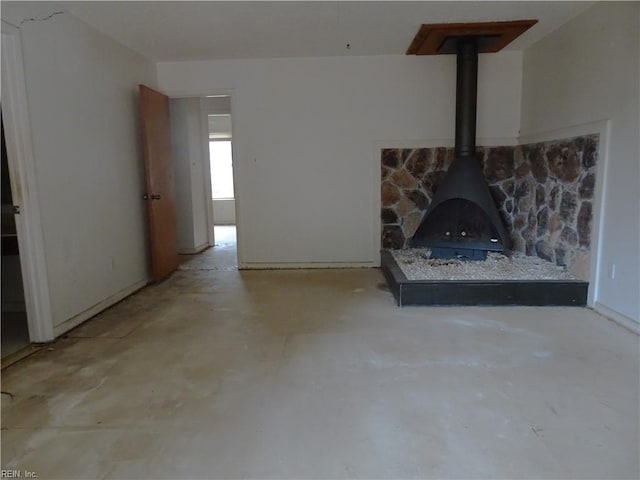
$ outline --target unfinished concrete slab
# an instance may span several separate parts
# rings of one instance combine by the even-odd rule
[[[201,256],[200,267],[180,270],[164,283],[149,287],[90,321],[59,341],[2,372],[2,390],[13,394],[2,398],[2,469],[32,470],[41,478],[499,478],[637,478],[640,474],[639,337],[585,308],[543,307],[408,307],[398,309],[378,269],[242,271],[212,269]]]

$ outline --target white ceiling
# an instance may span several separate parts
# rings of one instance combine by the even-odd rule
[[[404,54],[420,25],[426,23],[497,21],[538,18],[539,22],[505,49],[522,50],[557,28],[590,6],[593,2],[565,2],[487,1],[465,2],[454,1],[438,2],[361,1],[349,2],[327,1],[255,2],[235,1],[229,2],[207,1],[127,1],[113,2],[91,1],[59,2],[67,11],[134,50],[155,61],[170,61],[236,58],[256,58]]]

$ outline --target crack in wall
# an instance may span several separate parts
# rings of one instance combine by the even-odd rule
[[[39,22],[46,21],[57,15],[64,14],[67,12],[63,11],[56,11],[45,17],[40,18],[38,17],[27,18],[22,20],[19,24],[21,26],[26,23],[33,22]]]

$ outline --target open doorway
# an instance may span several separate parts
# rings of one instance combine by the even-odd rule
[[[230,263],[231,258],[226,258],[235,255],[237,260],[237,242],[235,212],[235,194],[234,190],[232,130],[231,114],[230,113],[214,113],[208,115],[209,147],[209,159],[211,174],[211,185],[215,243],[214,250],[221,258],[228,259],[223,263]]]
[[[52,313],[47,271],[45,258],[42,225],[40,220],[39,195],[36,183],[36,171],[31,139],[31,130],[29,118],[20,36],[20,30],[2,21],[1,63],[2,91],[2,103],[1,108],[4,138],[2,140],[3,158],[7,163],[4,171],[8,173],[11,190],[10,210],[11,220],[3,214],[3,227],[6,220],[16,231],[8,230],[18,244],[21,281],[12,280],[14,285],[21,285],[22,292],[19,303],[13,304],[14,309],[24,303],[30,341],[36,343],[52,341],[54,337]],[[32,349],[24,348],[7,360],[1,359],[3,367]],[[3,275],[3,300],[7,285]],[[2,193],[9,189],[2,185]],[[7,263],[4,256],[2,260],[3,265]]]
[[[178,234],[178,251],[181,256],[181,269],[238,269],[238,261],[236,221],[236,192],[234,186],[231,99],[230,95],[211,95],[209,96],[172,98],[170,102],[172,147]]]
[[[2,309],[0,318],[1,328],[1,358],[5,359],[30,345],[30,340],[25,299],[21,269],[21,264],[15,216],[17,212],[14,204],[10,179],[8,158],[6,146],[3,120],[0,113],[1,145],[1,195],[2,199],[1,216],[1,237],[2,241],[1,250],[1,305]]]

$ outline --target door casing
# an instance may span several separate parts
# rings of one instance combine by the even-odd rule
[[[53,319],[45,255],[39,196],[36,186],[36,174],[26,91],[26,84],[19,30],[2,20],[2,99],[1,97],[10,177],[14,204],[20,208],[20,214],[16,215],[16,225],[19,249],[21,253],[21,268],[30,341],[38,343],[54,341]]]

